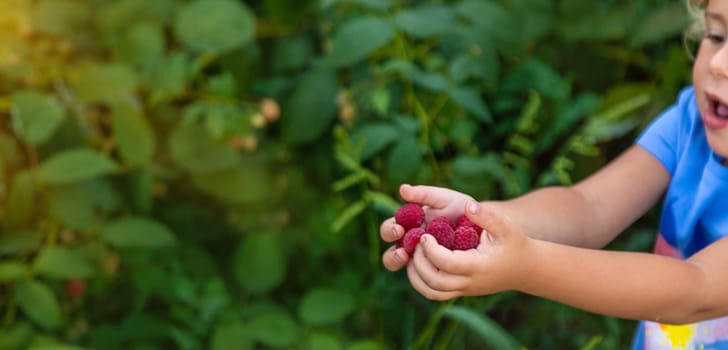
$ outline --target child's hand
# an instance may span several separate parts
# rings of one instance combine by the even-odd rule
[[[473,202],[468,204],[465,212],[470,220],[484,228],[479,245],[476,249],[454,251],[440,245],[433,236],[426,234],[422,236],[411,262],[406,268],[410,282],[417,291],[430,300],[445,300],[461,296],[482,295],[518,288],[520,280],[527,279],[533,264],[530,253],[532,242],[508,217],[489,206]]]
[[[405,201],[420,204],[425,208],[426,218],[427,221],[439,216],[444,216],[454,220],[459,216],[463,214],[463,209],[467,203],[475,201],[472,197],[456,191],[444,188],[428,186],[412,186],[407,184],[400,186],[400,195]],[[400,269],[406,265],[410,258],[403,248],[397,248],[394,245],[385,251],[382,257],[383,264],[388,270],[395,271]],[[405,232],[403,227],[395,223],[394,218],[390,218],[382,222],[380,229],[380,235],[383,240],[387,242],[394,242],[402,238]]]

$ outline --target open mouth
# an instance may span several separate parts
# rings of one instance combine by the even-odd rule
[[[707,110],[705,114],[702,118],[705,126],[710,129],[721,129],[728,126],[728,103],[726,103],[716,95],[711,94],[707,94]]]
[[[728,118],[728,105],[727,105],[716,98],[712,97],[713,96],[708,96],[708,104],[709,108],[714,115],[719,118]]]

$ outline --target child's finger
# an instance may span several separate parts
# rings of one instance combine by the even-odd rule
[[[433,300],[446,300],[454,298],[461,296],[461,293],[458,291],[442,291],[434,289],[427,285],[418,273],[412,263],[407,266],[407,273],[410,283],[413,287],[418,292],[428,299]]]
[[[497,240],[503,237],[516,228],[510,218],[504,214],[497,211],[492,207],[474,201],[467,204],[465,212],[469,220],[481,227],[485,230],[484,234],[487,234],[489,238]]]
[[[393,217],[384,220],[380,226],[380,236],[384,241],[389,242],[394,242],[402,238],[405,232],[403,227],[396,224]]]
[[[385,267],[390,271],[398,271],[408,263],[410,259],[404,248],[397,248],[396,246],[392,246],[383,253],[382,258],[382,262]]]
[[[446,207],[450,202],[452,198],[452,192],[446,189],[437,187],[420,185],[414,186],[407,184],[400,185],[399,191],[402,198],[406,201],[416,203],[436,209],[440,209]]]
[[[421,250],[426,259],[431,262],[434,268],[456,275],[463,275],[468,273],[467,265],[464,261],[462,251],[453,251],[439,244],[433,235],[425,234],[420,239],[420,243],[418,247],[418,251]]]
[[[439,269],[427,258],[423,252],[419,251],[415,251],[415,255],[412,259],[412,265],[423,283],[432,289],[445,292],[454,291],[459,291],[467,287],[469,280],[467,276],[452,274],[447,271]]]

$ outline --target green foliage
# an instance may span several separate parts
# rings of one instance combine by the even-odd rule
[[[397,187],[404,182],[448,186],[480,198],[508,198],[541,186],[574,183],[602,165],[628,145],[636,135],[689,81],[689,57],[682,47],[681,32],[687,22],[681,2],[663,0],[651,2],[515,0],[393,1],[385,0],[254,1],[220,0],[13,0],[0,3],[0,205],[0,349],[241,349],[274,348],[317,349],[626,348],[635,324],[590,314],[540,299],[509,293],[438,303],[425,300],[411,289],[403,272],[387,272],[378,261],[385,247],[378,234],[379,223],[399,206]],[[649,249],[655,220],[649,215],[612,246],[616,249]]]

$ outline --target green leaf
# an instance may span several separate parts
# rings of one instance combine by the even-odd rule
[[[193,50],[207,52],[224,52],[238,48],[252,41],[255,34],[256,19],[253,13],[243,2],[227,0],[196,0],[181,7],[175,22],[174,29],[176,35],[180,41]]]
[[[335,335],[329,334],[322,332],[317,332],[315,331],[308,334],[307,344],[308,346],[304,349],[311,350],[341,350],[343,347],[342,341]]]
[[[175,130],[171,134],[169,142],[170,151],[173,159],[185,170],[193,173],[214,172],[233,168],[239,161],[239,157],[236,152],[223,143],[213,140],[207,132],[199,124],[180,122]]]
[[[60,36],[68,35],[72,35],[78,30],[83,28],[90,16],[91,12],[88,7],[76,2],[68,0],[42,0],[35,4],[32,14],[32,22],[37,30],[44,33]]]
[[[69,248],[57,246],[59,247],[49,247],[40,252],[33,265],[34,271],[39,274],[50,278],[61,279],[82,279],[90,277],[93,273],[93,269],[87,260],[77,251],[70,250]]]
[[[341,290],[329,288],[316,288],[307,292],[303,297],[299,305],[299,316],[303,323],[313,327],[331,325],[341,322],[354,311],[355,307],[354,299],[351,294]]]
[[[405,32],[417,38],[425,38],[444,34],[450,31],[456,24],[455,14],[451,6],[427,4],[401,10],[395,17],[395,23]]]
[[[137,86],[138,78],[135,71],[130,67],[126,65],[115,63],[116,64],[96,65],[76,73],[71,81],[71,85],[78,97],[83,101],[90,103],[102,103],[114,101],[132,94]]]
[[[496,349],[501,349],[506,350],[510,349],[517,350],[522,347],[517,340],[504,329],[491,319],[481,314],[470,309],[455,305],[450,305],[443,310],[443,316],[450,318],[461,323],[469,328],[479,336],[486,343]]]
[[[193,181],[196,186],[204,192],[214,196],[224,202],[231,204],[237,204],[250,205],[263,203],[270,198],[271,191],[273,186],[271,182],[271,174],[264,166],[256,162],[244,160],[239,166],[221,171],[217,172],[202,173],[193,175]]]
[[[48,329],[56,329],[60,327],[62,323],[61,318],[62,315],[58,301],[49,287],[43,283],[38,281],[28,280],[30,281],[23,281],[18,283],[16,289],[16,299],[19,307],[30,320],[42,327]]]
[[[398,184],[407,182],[412,179],[419,169],[422,163],[422,153],[419,145],[416,139],[412,136],[407,136],[401,138],[393,147],[389,156],[387,168],[389,183]]]
[[[38,171],[38,179],[47,184],[58,185],[82,181],[111,174],[118,170],[116,163],[107,156],[103,154],[93,150],[85,148],[78,148],[63,151],[56,153],[42,163]]]
[[[483,99],[474,89],[462,87],[458,87],[450,91],[450,97],[459,105],[467,110],[479,120],[488,123],[493,123],[492,117],[488,108]]]
[[[13,129],[25,142],[33,146],[39,146],[48,140],[55,132],[64,119],[64,109],[55,97],[35,91],[24,91],[13,94],[13,105],[11,111]]]
[[[113,105],[114,111],[112,129],[115,138],[117,142],[118,151],[124,160],[130,164],[136,166],[143,165],[150,161],[154,155],[156,143],[155,135],[145,117],[141,114],[139,110],[127,102],[120,102]]]
[[[119,48],[119,53],[122,59],[127,62],[138,65],[143,65],[155,58],[161,57],[164,53],[166,44],[163,29],[158,22],[145,21],[137,24],[128,29],[123,38]]]
[[[153,248],[158,248],[168,246],[175,243],[176,239],[172,231],[162,224],[150,218],[132,216],[116,220],[105,225],[102,229],[101,236],[105,241],[114,246],[120,248],[132,247]]]
[[[234,274],[242,288],[254,294],[265,294],[280,285],[284,280],[286,273],[286,265],[285,256],[278,235],[269,233],[255,233],[245,236],[235,255]]]
[[[29,231],[19,231],[21,232],[9,233],[0,235],[0,255],[15,254],[22,254],[31,252],[37,249],[41,244],[43,239],[43,235],[37,232]]]
[[[48,206],[50,214],[71,229],[80,230],[85,230],[97,223],[97,213],[94,203],[88,194],[86,189],[81,183],[69,185],[50,187],[47,196]]]
[[[6,350],[15,349],[20,349],[25,348],[26,343],[29,341],[34,333],[34,329],[29,323],[17,320],[5,328],[0,329],[0,349]]]
[[[28,266],[24,264],[19,262],[10,261],[0,263],[0,284],[10,282],[12,282],[24,279],[28,276],[29,272]]]
[[[359,340],[352,343],[345,350],[383,350],[387,348],[382,345],[374,340],[365,339],[367,340]]]
[[[316,141],[329,126],[335,115],[335,104],[338,87],[336,77],[332,71],[316,69],[302,77],[283,109],[283,115],[281,119],[283,123],[283,139],[292,144],[301,144]]]
[[[354,147],[361,148],[359,160],[363,162],[368,160],[374,156],[396,140],[400,135],[402,130],[394,124],[381,122],[374,122],[366,124],[354,132],[351,137]]]
[[[213,332],[210,346],[212,350],[227,350],[231,349],[244,350],[250,350],[254,349],[254,342],[252,337],[246,326],[240,322],[233,322],[218,325]]]
[[[364,200],[360,200],[346,207],[337,217],[331,224],[331,230],[335,233],[340,232],[345,226],[362,213],[367,209],[368,203]]]
[[[640,18],[639,25],[634,35],[630,36],[629,44],[633,46],[637,46],[657,43],[665,40],[671,37],[679,36],[685,29],[689,22],[689,16],[683,3],[669,3],[654,11],[650,11],[646,18]]]
[[[149,87],[150,91],[149,103],[153,106],[163,102],[182,96],[185,91],[186,85],[191,74],[189,72],[191,64],[190,59],[185,52],[173,52],[167,56],[159,57],[151,61],[146,67],[144,78],[146,83]]]
[[[44,345],[35,345],[29,348],[28,350],[85,350],[85,348],[80,347],[72,345],[58,344],[46,344]]]
[[[301,335],[299,327],[289,315],[283,312],[273,311],[258,316],[248,323],[247,329],[256,340],[266,346],[276,348],[290,348],[297,344]]]
[[[3,227],[7,230],[16,230],[24,227],[30,223],[33,214],[36,192],[36,180],[33,172],[29,170],[26,170],[16,173],[12,180],[10,190],[5,205],[5,212],[3,216]]]
[[[355,17],[342,24],[332,39],[331,51],[326,59],[327,64],[335,68],[346,66],[356,63],[383,46],[393,39],[395,32],[393,25],[388,21],[382,18],[369,16],[371,17]]]

